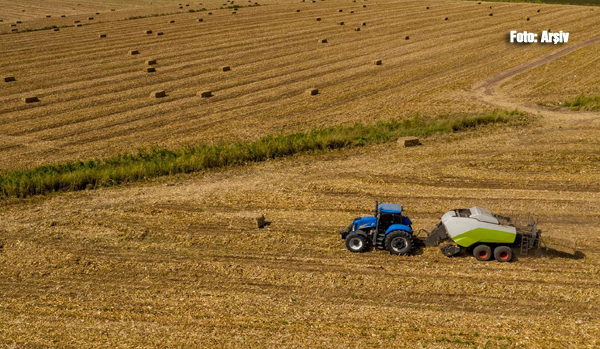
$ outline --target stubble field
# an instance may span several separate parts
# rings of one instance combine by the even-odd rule
[[[0,89],[0,172],[61,160],[86,159],[158,144],[170,147],[220,140],[251,140],[266,134],[310,129],[318,126],[392,119],[419,113],[428,117],[515,107],[530,113],[526,126],[491,125],[471,131],[426,137],[420,147],[404,148],[395,143],[298,155],[278,160],[187,175],[164,177],[133,185],[0,202],[0,344],[9,347],[263,347],[592,348],[600,346],[600,226],[600,114],[543,108],[550,100],[570,98],[581,91],[597,95],[597,44],[591,44],[563,57],[501,80],[502,72],[553,53],[562,47],[537,45],[517,48],[503,41],[508,30],[554,28],[570,32],[574,44],[600,36],[597,9],[582,7],[442,1],[332,1],[309,3],[273,1],[232,14],[230,9],[119,21],[119,15],[151,10],[144,3],[126,2],[104,22],[80,27],[0,35],[0,73],[18,78]],[[370,214],[375,200],[401,203],[417,229],[431,229],[446,210],[479,205],[504,214],[531,211],[545,235],[578,240],[579,253],[574,257],[545,250],[508,264],[477,262],[471,255],[448,259],[433,247],[406,258],[383,253],[349,254],[337,232],[357,216]],[[264,213],[271,225],[257,230],[251,218]],[[145,59],[158,59],[156,74],[143,73]],[[34,93],[42,102],[26,106],[19,98]],[[201,99],[195,94],[204,87],[214,90],[215,98]],[[571,85],[562,80],[566,73],[586,77]],[[169,96],[155,101],[149,93],[164,88]],[[488,92],[476,93],[471,89],[485,79]],[[22,21],[32,28],[54,17]],[[313,98],[304,92],[309,86],[322,92]],[[146,29],[165,32],[163,37],[143,34]],[[536,80],[543,69],[546,86]],[[231,65],[232,72],[218,71],[222,65]],[[383,66],[373,66],[373,59],[383,59]],[[329,44],[317,44],[318,38],[328,38]],[[360,33],[352,30],[364,20]],[[141,55],[126,55],[136,48]],[[86,11],[74,14],[87,19]],[[526,75],[534,82],[528,89]]]

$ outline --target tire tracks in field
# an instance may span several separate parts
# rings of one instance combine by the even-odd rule
[[[600,35],[587,40],[562,48],[518,66],[499,73],[474,85],[472,91],[475,97],[486,104],[496,107],[512,109],[519,109],[532,114],[541,114],[548,119],[559,120],[564,120],[565,116],[571,119],[584,120],[600,118],[600,113],[588,112],[573,112],[566,110],[551,110],[535,105],[522,103],[512,100],[498,88],[501,84],[521,74],[566,56],[580,49],[596,44],[600,43]]]

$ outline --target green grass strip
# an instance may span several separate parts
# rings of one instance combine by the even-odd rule
[[[590,97],[582,95],[578,95],[574,100],[569,101],[565,101],[561,104],[565,107],[568,107],[569,109],[577,111],[581,110],[594,111],[600,111],[600,96],[592,96]]]
[[[78,191],[141,181],[160,176],[194,172],[285,157],[301,153],[325,151],[393,141],[405,136],[427,136],[440,133],[448,133],[466,130],[482,125],[497,124],[521,125],[526,123],[528,119],[526,115],[517,111],[491,111],[482,115],[427,118],[416,115],[402,120],[381,121],[374,124],[343,125],[326,128],[319,128],[297,133],[265,136],[255,141],[225,144],[190,146],[175,150],[156,147],[140,150],[136,153],[116,155],[107,158],[84,161],[73,161],[42,166],[20,171],[11,172],[0,176],[0,198],[23,198],[36,195],[44,195],[55,192]]]

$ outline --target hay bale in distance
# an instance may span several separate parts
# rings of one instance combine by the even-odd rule
[[[80,23],[80,20],[77,20],[73,21],[74,24],[76,24]]]
[[[299,9],[296,10],[297,14],[298,13],[302,11]]]
[[[40,101],[37,96],[30,96],[32,97],[27,97],[23,98],[23,100],[26,104],[39,102]]]
[[[528,17],[525,19],[528,21],[530,21],[530,18]]]
[[[75,25],[77,26],[75,27],[81,27],[84,25],[80,23]]]
[[[138,55],[139,53],[139,51],[137,50],[131,50],[130,52],[129,50],[129,55]]]
[[[429,8],[431,7],[426,7],[427,10],[431,9]]]
[[[18,32],[18,29],[11,29],[11,32]]]
[[[344,25],[344,22],[342,21],[337,23],[340,25]]]
[[[165,34],[162,32],[158,32],[157,31],[156,36],[162,36]]]
[[[448,21],[450,19],[447,17],[446,16],[445,21]]]
[[[490,17],[493,16],[493,13],[490,13],[489,15]]]
[[[356,27],[354,30],[357,32],[358,32],[362,29],[360,27]]]
[[[174,22],[175,24],[175,20],[170,20],[169,23],[173,24]]]
[[[204,19],[200,18],[199,17],[198,22],[203,22],[203,20]]]
[[[364,8],[365,8],[368,6],[366,5],[361,6]]]
[[[206,90],[198,92],[198,95],[202,98],[208,98],[213,96],[212,91],[208,90]]]
[[[94,17],[88,17],[88,20],[94,20]]]
[[[231,67],[229,66],[225,66],[221,67],[221,69],[224,73],[225,72],[231,71]]]
[[[51,18],[51,15],[46,15],[46,18]]]
[[[375,60],[374,63],[376,65],[382,65],[382,60]]]
[[[212,12],[208,12],[208,15],[212,15]]]
[[[147,30],[146,29],[145,34],[151,34],[154,32],[151,30]]]
[[[343,9],[339,9],[338,12],[341,13],[343,12]]]
[[[311,95],[312,96],[317,95],[319,94],[319,90],[315,88],[312,88],[307,90],[307,94]]]
[[[327,39],[320,39],[319,42],[320,43],[324,44],[329,42],[328,41]]]
[[[321,21],[321,18],[316,18],[316,21]]]
[[[14,22],[17,24],[22,24],[22,21],[19,20],[19,21]]]
[[[150,60],[147,60],[146,63],[148,65],[156,65],[157,63],[158,62],[154,59]]]
[[[400,138],[398,141],[399,144],[405,147],[411,147],[421,145],[421,143],[418,138],[414,137],[402,137],[404,138]]]
[[[16,81],[15,77],[13,76],[8,76],[3,78],[4,82],[12,82]]]
[[[156,72],[156,68],[152,67],[147,67],[146,70],[147,73],[151,73]]]
[[[540,13],[541,11],[541,9],[539,9],[538,8],[537,13]]]
[[[361,26],[367,26],[367,22],[363,22],[362,21]]]
[[[107,36],[107,34],[99,34],[99,38],[106,38]]]
[[[407,35],[405,38],[405,40],[409,40],[411,38]]]
[[[57,28],[53,28],[53,31],[57,32],[57,31],[61,30],[60,29],[56,27]]]
[[[351,14],[354,14],[354,11],[350,11]]]
[[[160,91],[156,91],[152,92],[150,96],[154,98],[159,98],[166,97],[166,92],[163,90],[158,90]]]

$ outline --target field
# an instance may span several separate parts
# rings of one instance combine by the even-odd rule
[[[176,150],[188,146],[254,142],[267,135],[287,135],[332,126],[408,120],[416,114],[430,121],[516,110],[526,113],[526,122],[489,124],[447,132],[421,133],[422,146],[406,148],[391,140],[331,150],[300,152],[274,159],[154,178],[112,187],[18,199],[0,198],[0,347],[254,347],[599,348],[600,324],[600,114],[593,110],[570,110],[557,103],[581,96],[600,97],[597,53],[600,43],[598,7],[435,0],[429,1],[259,1],[260,6],[218,9],[224,4],[216,1],[185,4],[164,0],[142,1],[81,0],[71,3],[48,1],[18,3],[0,0],[0,77],[15,76],[16,82],[0,82],[0,175],[56,162],[104,158],[153,146]],[[575,256],[544,249],[508,264],[477,262],[472,256],[444,257],[437,248],[426,248],[409,257],[396,257],[383,252],[351,254],[337,233],[355,217],[370,214],[375,200],[402,203],[416,230],[433,228],[442,213],[454,208],[482,206],[503,214],[532,212],[545,236],[578,241]],[[511,45],[505,41],[509,30],[541,31],[549,28],[571,33],[568,45]],[[270,226],[256,229],[254,218],[264,213]],[[146,73],[146,60],[157,59],[156,73]],[[151,91],[166,90],[165,98],[150,98]],[[21,98],[37,95],[41,102],[26,104]],[[215,97],[201,98],[196,93],[211,89]],[[308,88],[319,88],[317,96],[306,94]],[[9,25],[20,19],[17,33]]]

